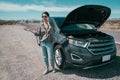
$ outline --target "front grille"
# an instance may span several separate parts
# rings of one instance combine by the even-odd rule
[[[105,54],[113,53],[114,51],[114,41],[110,40],[103,40],[99,41],[91,42],[89,46],[88,45],[88,50],[94,54],[94,55]]]

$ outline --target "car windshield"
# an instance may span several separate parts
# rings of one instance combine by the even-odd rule
[[[59,18],[54,18],[56,22],[56,25],[57,23],[59,30],[62,25],[65,19],[65,17],[57,17]]]
[[[94,25],[88,24],[70,24],[72,25],[64,26],[65,27],[61,30],[66,31],[72,31],[85,30],[90,30],[95,29]]]

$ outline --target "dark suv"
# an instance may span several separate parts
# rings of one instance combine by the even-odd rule
[[[111,11],[110,8],[104,6],[98,5],[85,5],[74,10],[67,15],[67,17],[52,17],[51,19],[53,23],[55,32],[54,31],[54,36],[55,40],[53,41],[54,45],[55,62],[56,64],[59,68],[63,68],[67,65],[70,64],[74,66],[78,66],[83,68],[85,69],[99,66],[107,64],[111,62],[115,59],[116,55],[116,48],[115,44],[114,39],[113,37],[109,35],[97,30],[107,19],[110,15]]]

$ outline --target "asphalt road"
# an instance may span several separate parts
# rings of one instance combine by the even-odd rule
[[[55,73],[50,72],[50,73],[46,75],[42,75],[42,73],[44,70],[45,69],[43,65],[43,59],[42,55],[41,48],[37,45],[35,37],[32,33],[24,30],[25,27],[20,25],[2,25],[4,26],[0,26],[0,80],[120,80],[120,45],[116,44],[117,48],[117,56],[116,60],[112,63],[108,65],[96,68],[84,70],[79,68],[73,67],[75,68],[68,68],[63,70],[59,70],[57,67],[57,72]]]

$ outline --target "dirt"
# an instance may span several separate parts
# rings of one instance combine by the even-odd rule
[[[41,65],[44,65],[42,64],[41,64],[42,60],[40,56],[41,56],[41,48],[37,46],[35,38],[32,34],[23,30],[24,27],[23,26],[15,25],[10,25],[12,26],[6,25],[8,26],[0,26],[0,45],[1,43],[0,48],[0,80],[34,80],[35,77],[39,76],[42,68],[41,69]]]
[[[118,53],[117,52],[117,57],[114,63],[104,66],[92,69],[84,70],[80,68],[75,67],[73,68],[69,68],[62,70],[60,70],[56,67],[57,72],[55,73],[50,72],[49,74],[45,75],[42,74],[45,68],[43,62],[43,60],[41,48],[37,45],[35,36],[30,32],[24,30],[25,26],[19,25],[3,25],[1,26],[0,27],[0,80],[97,80],[119,80],[120,78],[120,53],[119,48],[120,50],[120,45],[117,45]]]

